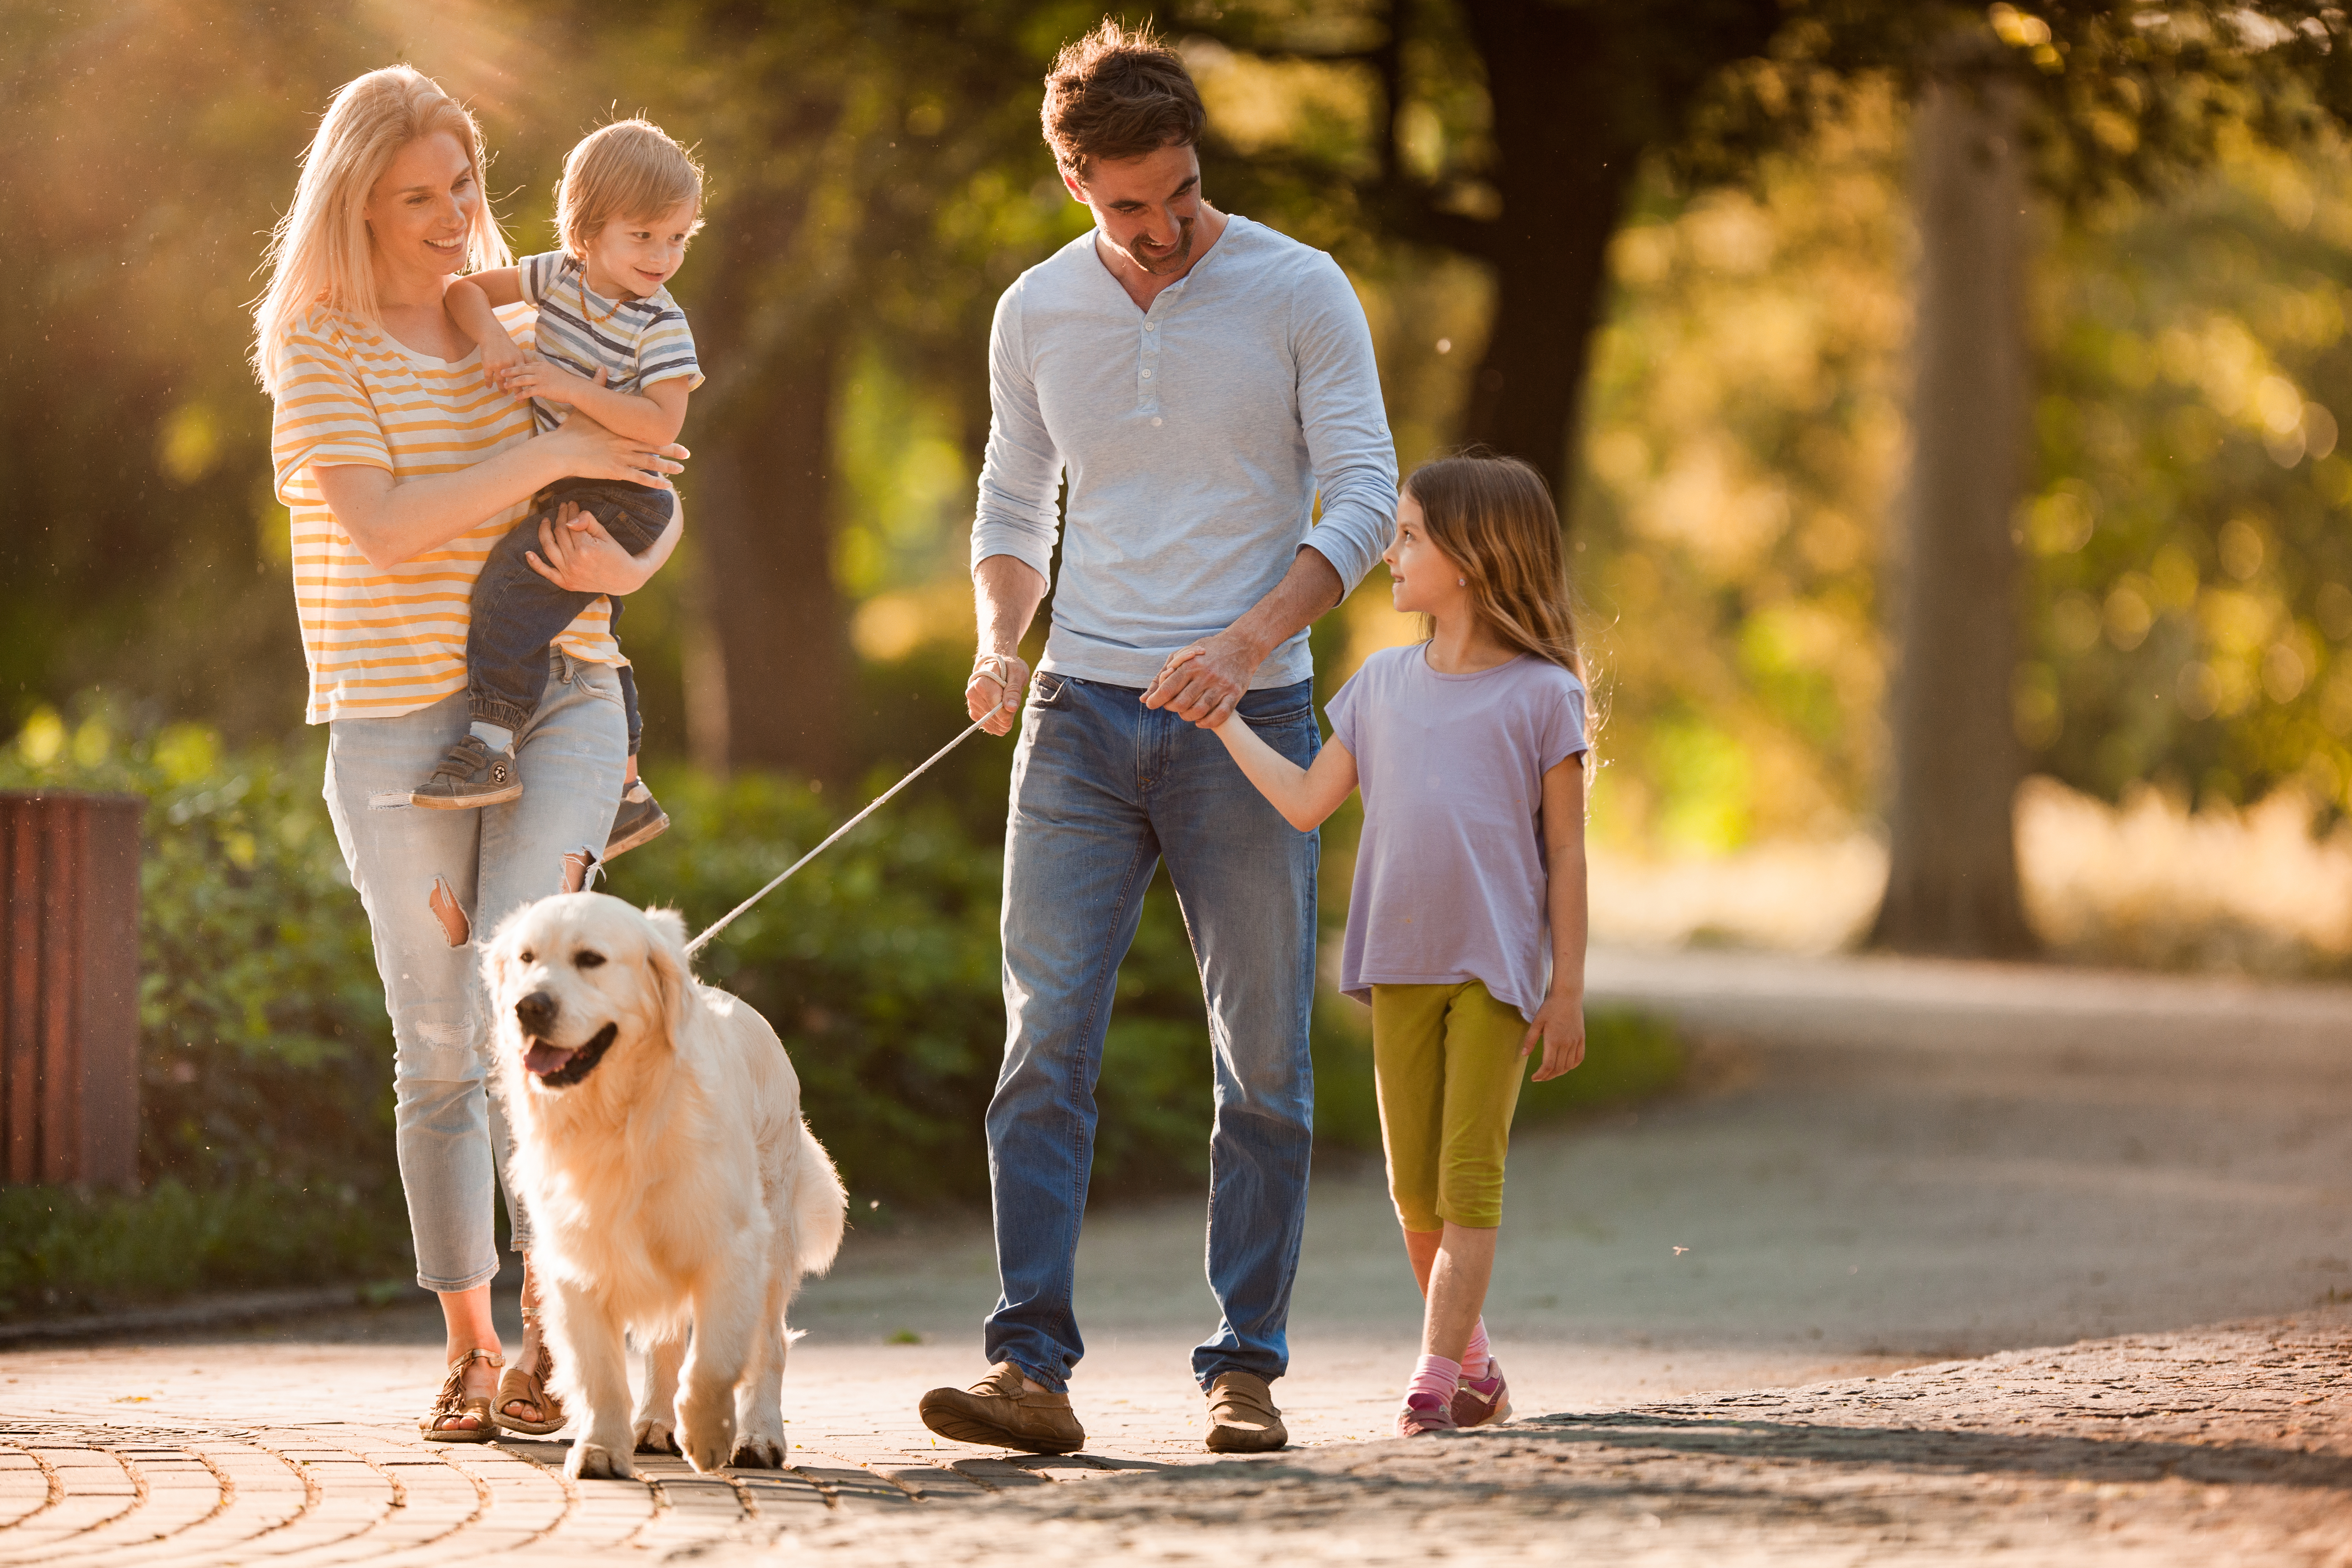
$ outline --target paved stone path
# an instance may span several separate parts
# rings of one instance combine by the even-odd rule
[[[1339,1560],[1610,1558],[1645,1563],[1940,1561],[2352,1563],[2352,992],[2130,981],[1982,966],[1793,963],[1707,957],[1596,963],[1596,991],[1675,1010],[1707,1042],[1694,1093],[1681,1101],[1520,1139],[1491,1315],[1524,1419],[1507,1432],[1409,1445],[1382,1441],[1418,1315],[1374,1168],[1319,1165],[1284,1399],[1299,1447],[1272,1460],[1207,1464],[1184,1352],[1209,1324],[1197,1203],[1115,1210],[1091,1217],[1079,1270],[1089,1352],[1074,1389],[1093,1443],[1085,1455],[1044,1461],[932,1443],[911,1415],[921,1389],[977,1375],[976,1322],[993,1290],[984,1223],[892,1226],[867,1210],[837,1269],[799,1302],[786,1404],[797,1446],[789,1472],[696,1478],[677,1460],[647,1459],[644,1482],[566,1483],[558,1444],[423,1445],[412,1423],[439,1375],[430,1306],[301,1320],[258,1332],[0,1353],[0,1563],[457,1563],[499,1552],[554,1563],[821,1554],[847,1563]]]
[[[543,1563],[747,1562],[788,1557],[878,1564],[1231,1561],[1336,1563],[1612,1561],[1642,1563],[1979,1560],[2060,1563],[2352,1564],[2352,1312],[2335,1307],[2291,1320],[2012,1352],[1782,1390],[1751,1390],[1533,1417],[1496,1431],[1419,1442],[1329,1441],[1266,1458],[1208,1463],[1161,1410],[1079,1456],[1050,1459],[935,1447],[886,1409],[873,1426],[803,1419],[791,1470],[696,1476],[679,1460],[643,1456],[641,1481],[568,1482],[557,1442],[431,1446],[378,1412],[380,1353],[288,1350],[228,1357],[240,1379],[273,1365],[305,1398],[354,1401],[360,1418],[288,1421],[291,1387],[260,1398],[280,1420],[232,1428],[194,1418],[232,1404],[232,1392],[108,1395],[135,1358],[123,1354],[8,1358],[11,1377],[39,1379],[53,1418],[0,1425],[0,1564],[452,1563],[496,1552]],[[179,1348],[176,1360],[217,1359],[218,1345]],[[1118,1377],[1098,1384],[1098,1408],[1117,1399]],[[154,1425],[121,1406],[156,1405]]]

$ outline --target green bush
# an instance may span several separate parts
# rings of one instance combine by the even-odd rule
[[[363,1205],[352,1185],[320,1189],[272,1181],[199,1191],[167,1178],[133,1196],[92,1194],[53,1186],[0,1187],[0,1318],[101,1308],[195,1292],[381,1279],[412,1273],[404,1215],[396,1203]]]
[[[0,1313],[208,1288],[398,1274],[409,1266],[392,1137],[391,1041],[363,913],[347,879],[318,786],[323,760],[315,744],[226,755],[210,732],[184,725],[126,742],[100,716],[73,731],[44,714],[0,758],[0,785],[133,790],[148,798],[142,912],[142,1174],[148,1190],[134,1199],[17,1188],[0,1200]],[[791,1049],[811,1118],[859,1199],[900,1205],[983,1205],[988,1194],[982,1117],[1003,1050],[998,937],[1002,849],[981,835],[968,788],[898,801],[743,917],[698,959],[702,977],[741,995],[772,1021]],[[1097,1089],[1096,1197],[1198,1189],[1206,1171],[1213,1082],[1203,1004],[1184,925],[1164,877],[1149,891],[1136,944],[1122,968]],[[656,781],[677,826],[614,866],[611,890],[639,904],[676,906],[700,931],[832,830],[837,807],[804,783],[753,774],[723,781],[680,771]],[[1642,1097],[1671,1086],[1681,1068],[1674,1036],[1654,1022],[1603,1015],[1593,1021],[1591,1060],[1569,1079],[1526,1091],[1522,1118]],[[1326,994],[1315,1013],[1318,1147],[1378,1150],[1366,1008]],[[1336,926],[1343,888],[1327,889],[1327,921]]]
[[[372,1196],[397,1184],[391,1163],[390,1036],[363,912],[351,887],[320,791],[323,758],[314,750],[225,756],[209,731],[177,725],[131,744],[115,740],[102,716],[68,737],[39,717],[0,759],[0,787],[60,787],[130,791],[148,798],[141,879],[142,1180],[174,1179],[196,1190],[283,1183]]]

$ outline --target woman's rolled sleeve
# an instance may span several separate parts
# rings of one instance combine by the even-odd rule
[[[272,431],[272,452],[277,498],[289,505],[317,499],[311,468],[365,465],[394,472],[395,467],[380,417],[361,384],[348,350],[309,331],[297,331],[289,340],[280,357]]]

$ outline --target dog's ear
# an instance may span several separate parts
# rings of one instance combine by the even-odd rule
[[[649,929],[648,962],[672,1043],[677,1042],[684,1034],[692,991],[690,962],[686,952],[686,929],[682,915],[675,910],[649,909],[644,911]]]

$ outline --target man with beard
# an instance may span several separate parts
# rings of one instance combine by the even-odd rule
[[[1208,1447],[1221,1452],[1280,1448],[1287,1436],[1267,1385],[1287,1370],[1286,1316],[1305,1216],[1313,1103],[1308,1025],[1313,993],[1318,837],[1292,829],[1248,783],[1209,728],[1234,714],[1301,766],[1318,750],[1307,627],[1367,571],[1387,543],[1396,504],[1395,465],[1365,315],[1332,258],[1204,200],[1197,149],[1205,112],[1181,60],[1151,35],[1108,22],[1061,52],[1046,79],[1043,127],[1070,195],[1093,211],[1095,228],[1020,278],[999,301],[990,353],[993,415],[971,546],[980,632],[969,710],[1003,734],[1031,680],[1018,645],[1049,584],[1062,478],[1068,478],[1058,592],[1013,764],[1002,926],[1008,1044],[987,1121],[1002,1297],[985,1324],[989,1374],[970,1389],[934,1389],[920,1405],[930,1430],[953,1439],[1059,1454],[1085,1443],[1066,1390],[1084,1348],[1074,1313],[1075,1258],[1092,1158],[1096,1080],[1118,971],[1157,861],[1167,861],[1203,978],[1215,1082],[1206,1271],[1223,1319],[1191,1360],[1209,1403]]]

